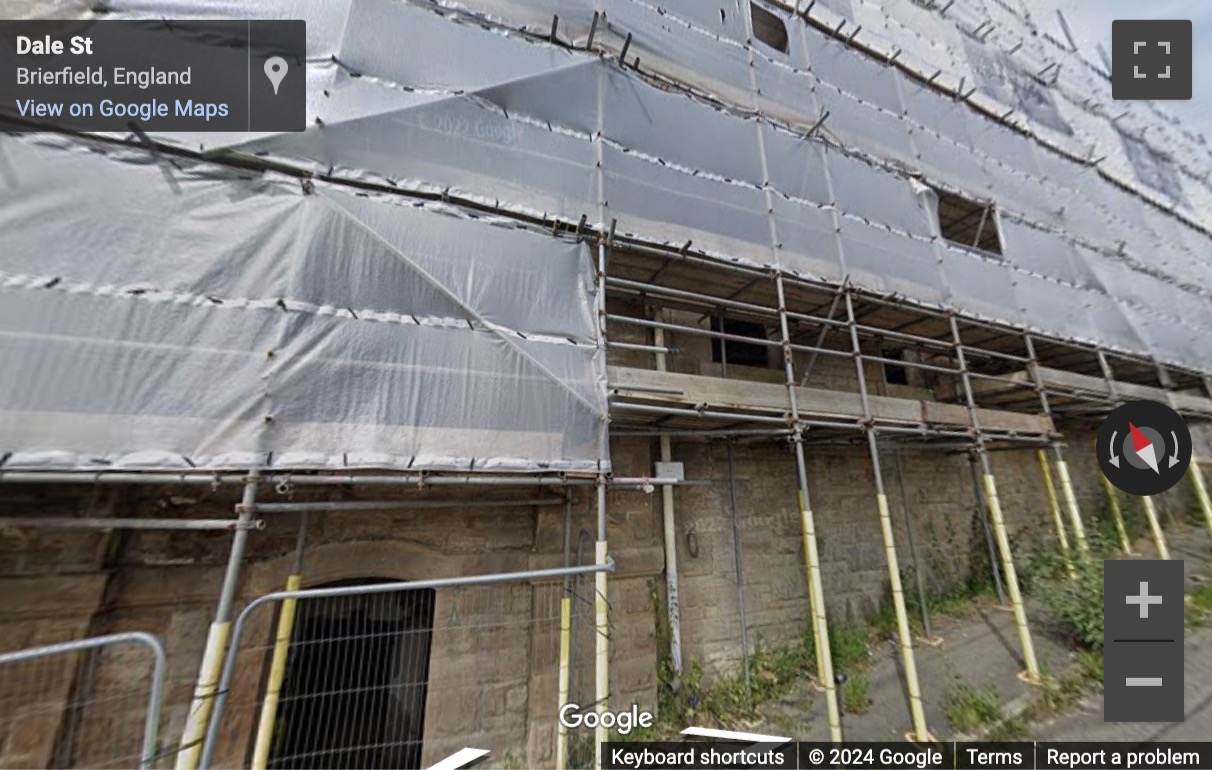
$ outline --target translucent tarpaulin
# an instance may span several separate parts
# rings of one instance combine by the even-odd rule
[[[5,291],[85,306],[72,329],[30,327],[31,308],[6,315],[5,342],[36,365],[5,389],[45,390],[4,411],[25,426],[15,449],[113,459],[145,451],[199,462],[271,451],[275,461],[327,467],[357,462],[395,467],[593,467],[605,459],[605,384],[592,304],[592,264],[584,246],[411,203],[407,196],[358,197],[348,182],[474,201],[502,215],[588,224],[650,243],[684,245],[718,257],[839,282],[1018,327],[1204,369],[1212,355],[1212,320],[1206,306],[1208,236],[1105,180],[1103,170],[1046,149],[1039,141],[771,6],[788,24],[787,52],[753,39],[747,3],[705,8],[691,1],[601,0],[595,42],[607,55],[550,44],[550,13],[559,15],[558,37],[584,45],[594,10],[574,0],[446,0],[422,5],[392,0],[349,0],[303,7],[285,0],[208,2],[113,0],[105,17],[305,17],[308,21],[308,130],[293,134],[150,134],[183,150],[227,153],[322,174],[334,181],[305,196],[295,181],[251,182],[201,160],[182,170],[155,164],[143,151],[98,154],[11,138],[3,143],[22,181],[5,189],[0,251],[16,255]],[[27,425],[72,403],[42,404],[56,392],[38,383],[67,364],[31,342],[40,334],[78,339],[106,302],[131,316],[96,324],[94,358],[104,338],[133,342],[143,356],[186,356],[189,346],[174,330],[221,324],[192,364],[212,371],[218,355],[232,372],[227,403],[202,398],[193,432],[169,443],[156,421],[189,413],[181,407],[138,414],[143,394],[119,386],[113,404],[90,402],[100,415],[138,413],[124,428],[155,440],[87,434],[89,441],[48,443]],[[980,18],[949,20],[896,0],[877,40],[900,41],[916,18],[938,34],[905,47],[903,59],[952,63],[931,82],[959,86],[1060,136],[1088,129],[1021,61],[965,40],[959,29],[980,27]],[[981,253],[941,237],[932,187],[995,205],[1004,254]],[[39,288],[30,255],[60,241],[63,281],[86,289]],[[874,18],[872,0],[852,0],[813,9],[852,24]],[[1161,157],[1136,153],[1147,184],[1172,188]],[[148,297],[167,290],[193,299],[148,307]],[[221,320],[254,312],[258,320],[225,333]],[[144,388],[188,382],[182,374],[157,373]],[[183,266],[131,257],[168,250]],[[308,408],[346,385],[360,394]],[[137,300],[105,288],[154,288]],[[50,229],[56,218],[78,223],[63,235]],[[616,57],[630,36],[626,66]],[[80,261],[69,250],[104,255]],[[248,300],[233,314],[227,299]]]
[[[145,468],[238,468],[258,459],[271,468],[595,470],[606,460],[604,358],[597,338],[592,259],[584,246],[500,221],[478,221],[441,205],[415,205],[396,197],[368,197],[320,183],[304,191],[298,181],[175,161],[171,170],[130,151],[85,152],[77,147],[7,137],[0,144],[6,183],[0,192],[0,447],[8,467]]]

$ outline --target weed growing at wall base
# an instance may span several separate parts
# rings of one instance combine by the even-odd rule
[[[1059,573],[1040,578],[1033,587],[1034,591],[1079,648],[1101,651],[1104,641],[1103,605],[1103,558],[1092,554],[1084,558],[1079,557],[1074,560],[1074,577],[1070,578],[1062,568]]]
[[[704,684],[704,674],[698,661],[691,661],[681,673],[675,671],[669,652],[670,633],[661,587],[652,579],[649,589],[656,619],[655,641],[658,654],[658,711],[656,724],[651,728],[633,730],[628,736],[618,736],[615,740],[650,740],[673,736],[687,725],[733,727],[739,721],[756,717],[758,706],[784,695],[797,680],[815,675],[815,646],[810,626],[798,641],[785,646],[766,648],[759,643],[750,658],[748,681],[744,670],[718,676],[709,684]],[[864,671],[870,658],[868,629],[863,626],[830,626],[830,643],[834,670],[849,677],[841,695],[849,713],[863,713],[871,703],[869,682]]]

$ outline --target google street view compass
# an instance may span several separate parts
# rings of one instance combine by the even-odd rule
[[[1112,411],[1099,429],[1097,452],[1100,466],[1105,476],[1119,489],[1133,495],[1152,496],[1168,490],[1182,479],[1191,461],[1192,443],[1189,430],[1182,417],[1168,406],[1154,401],[1140,400],[1126,403]]]

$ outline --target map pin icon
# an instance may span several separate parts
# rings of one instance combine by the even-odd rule
[[[273,87],[275,95],[278,95],[279,85],[287,73],[288,69],[288,63],[281,57],[274,56],[266,60],[264,70]]]

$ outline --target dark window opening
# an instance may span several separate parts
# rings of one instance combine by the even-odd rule
[[[783,20],[773,13],[757,4],[751,2],[750,7],[754,33],[757,39],[768,46],[783,53],[789,53],[787,28]]]
[[[993,254],[1002,255],[1003,251],[993,204],[981,203],[956,195],[937,190],[938,204],[938,213],[941,235],[950,242],[972,249],[977,249]]]
[[[727,364],[732,365],[762,367],[768,366],[767,346],[762,344],[744,343],[731,340],[722,340],[718,338],[712,338],[712,360],[716,363],[723,362],[723,352],[727,353]],[[712,318],[712,331],[763,340],[768,339],[766,329],[762,324],[740,320]]]
[[[904,385],[909,385],[908,374],[908,368],[897,364],[893,364],[886,362],[881,362],[884,380],[887,384]],[[885,359],[900,360],[904,360],[904,356],[903,351],[897,350],[886,350],[881,352],[880,356]]]
[[[274,768],[421,768],[425,709],[436,592],[425,590],[304,600],[299,602],[268,766]],[[384,579],[342,581],[325,587],[392,582]]]

